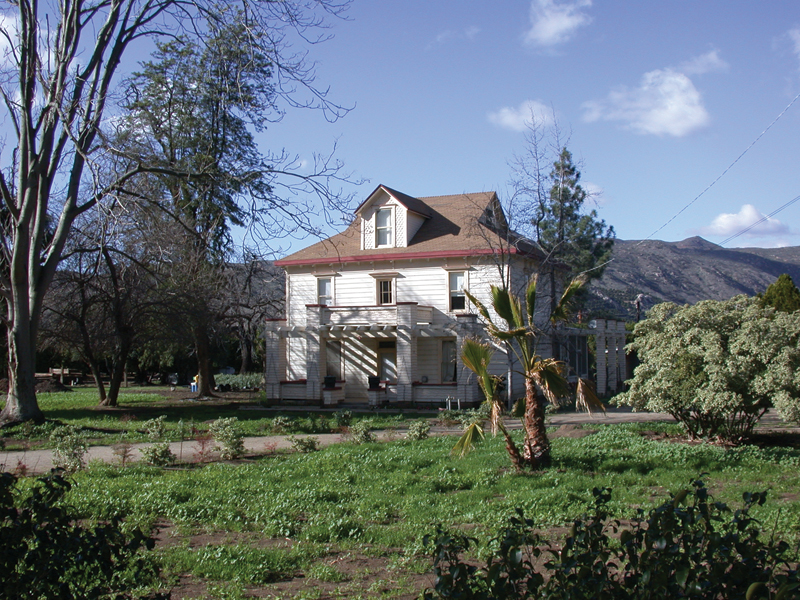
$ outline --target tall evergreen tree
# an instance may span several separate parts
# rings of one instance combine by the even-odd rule
[[[790,313],[795,311],[800,310],[800,292],[793,282],[792,278],[787,274],[783,274],[778,277],[776,281],[769,286],[767,288],[763,295],[760,295],[762,306],[770,306],[779,311]]]
[[[552,271],[551,265],[557,264],[567,268],[566,280],[579,275],[587,281],[601,277],[605,267],[604,263],[610,258],[615,236],[614,228],[598,217],[596,210],[584,211],[584,205],[588,195],[580,184],[581,175],[573,161],[572,154],[564,146],[553,166],[550,177],[552,183],[548,200],[539,204],[534,218],[536,240],[547,256],[548,272]]]

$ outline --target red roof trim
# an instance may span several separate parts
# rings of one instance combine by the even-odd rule
[[[481,249],[452,251],[410,252],[386,254],[375,254],[339,257],[284,260],[273,261],[276,266],[286,266],[328,264],[337,264],[361,262],[403,260],[416,259],[462,257],[498,254],[504,253],[528,255],[512,247],[506,250],[494,249]]]

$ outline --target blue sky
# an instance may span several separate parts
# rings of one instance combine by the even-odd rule
[[[502,196],[508,196],[509,158],[523,150],[523,127],[532,107],[554,112],[562,130],[571,132],[569,148],[582,165],[583,184],[597,193],[597,211],[622,239],[654,238],[675,241],[697,234],[718,243],[800,195],[800,99],[796,102],[730,170],[693,205],[660,229],[709,185],[762,133],[800,92],[800,4],[785,0],[761,3],[732,0],[687,0],[658,2],[583,0],[520,0],[493,3],[467,0],[407,0],[403,2],[353,1],[348,20],[332,23],[333,39],[312,49],[310,56],[317,61],[318,82],[331,88],[331,98],[354,109],[344,118],[330,125],[319,112],[291,111],[265,134],[262,143],[273,150],[280,146],[309,160],[313,151],[327,151],[337,139],[337,154],[356,175],[370,180],[356,190],[359,202],[380,182],[414,196],[495,190]],[[726,246],[800,246],[799,201]]]

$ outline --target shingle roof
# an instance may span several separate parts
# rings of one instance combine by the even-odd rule
[[[509,246],[491,226],[491,219],[487,219],[486,208],[497,202],[496,193],[487,192],[416,198],[383,187],[410,209],[421,214],[427,209],[429,216],[406,247],[371,249],[361,250],[361,220],[357,218],[344,232],[310,246],[275,262],[279,266],[389,259],[395,257],[407,258],[445,256],[470,256],[495,252]],[[540,252],[528,243],[522,248],[517,244],[510,252],[540,256]]]

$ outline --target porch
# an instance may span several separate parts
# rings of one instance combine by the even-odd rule
[[[482,399],[475,378],[457,359],[464,338],[483,333],[475,315],[460,315],[435,322],[434,308],[411,302],[387,306],[340,306],[306,305],[305,324],[287,324],[286,320],[270,320],[266,327],[267,367],[265,377],[267,398],[278,403],[297,402],[329,406],[342,402],[379,406],[442,406],[448,398],[459,398],[464,405],[477,405]]]

